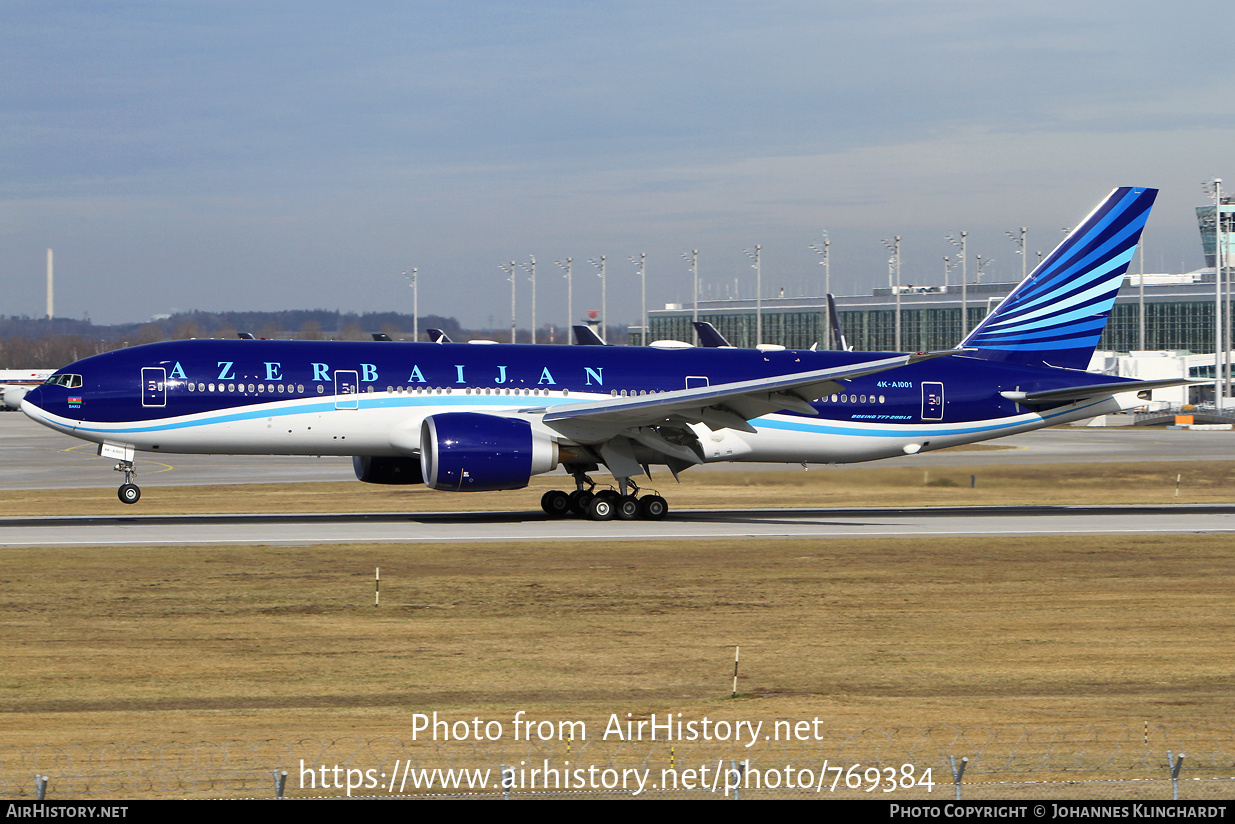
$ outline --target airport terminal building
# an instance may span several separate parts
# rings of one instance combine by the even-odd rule
[[[1217,302],[1216,298],[1214,206],[1197,208],[1198,226],[1209,267],[1185,274],[1128,274],[1098,347],[1105,362],[1096,362],[1090,368],[1149,379],[1146,368],[1128,364],[1129,359],[1154,357],[1153,377],[1186,376],[1197,379],[1214,378]],[[835,297],[840,324],[852,349],[869,351],[937,351],[955,347],[1014,287],[1016,282],[988,283],[974,282],[966,285],[879,287],[868,295]],[[828,310],[824,296],[765,298],[758,307],[753,299],[699,301],[696,319],[710,323],[735,347],[752,347],[761,342],[799,349],[829,348]],[[671,304],[648,313],[649,339],[694,342],[695,308],[688,304]],[[1224,275],[1229,277],[1234,250],[1235,201],[1223,198]],[[1193,387],[1191,397],[1175,399],[1196,402],[1213,401],[1212,387]],[[641,329],[633,328],[629,337],[633,344],[642,341]],[[1223,308],[1224,326],[1230,328],[1230,312]],[[762,339],[757,341],[756,328],[762,324]],[[1230,295],[1224,288],[1224,306]]]
[[[838,315],[849,344],[858,351],[931,351],[952,348],[963,338],[962,313],[968,317],[967,329],[972,329],[1018,284],[1014,283],[969,283],[963,294],[960,286],[903,286],[899,297],[900,347],[896,347],[897,302],[893,287],[876,288],[871,295],[836,297]],[[1184,350],[1199,352],[1214,351],[1215,283],[1212,269],[1181,275],[1128,275],[1100,344],[1101,349],[1124,352],[1140,350]],[[764,298],[760,313],[753,300],[711,300],[699,302],[698,319],[712,324],[736,347],[751,347],[759,343],[779,344],[791,348],[828,348],[828,314],[824,297]],[[689,304],[671,304],[660,310],[649,311],[650,340],[666,339],[693,341],[693,310]],[[762,314],[762,341],[755,341],[758,314]]]

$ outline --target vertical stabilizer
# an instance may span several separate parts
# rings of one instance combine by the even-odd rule
[[[1060,245],[969,334],[958,348],[975,350],[978,357],[1005,362],[1079,369],[1086,369],[1101,336],[1158,190],[1154,189],[1126,187],[1115,189]]]

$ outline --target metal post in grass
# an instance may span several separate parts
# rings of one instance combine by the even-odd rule
[[[954,794],[955,800],[960,801],[962,796],[961,785],[964,772],[968,762],[967,756],[962,758],[958,769],[956,761],[954,756],[948,755],[949,761],[954,783]]]
[[[500,765],[500,773],[502,777],[503,800],[510,800],[510,788],[514,782],[514,771],[513,767],[508,767],[504,765]]]
[[[735,657],[732,692],[732,697],[736,699],[737,691],[739,660],[740,646],[735,645]]]
[[[49,780],[49,777],[45,775],[41,776],[36,774],[35,778],[36,782],[36,792],[37,800],[41,802],[44,801]]]
[[[1184,758],[1186,754],[1180,753],[1177,759],[1173,757],[1172,753],[1168,749],[1168,764],[1170,771],[1172,784],[1173,800],[1179,801],[1179,776]]]
[[[744,764],[739,764],[735,759],[731,759],[731,768],[726,779],[733,791],[733,800],[740,800],[740,790],[742,783]]]
[[[273,771],[275,783],[276,799],[284,799],[284,794],[288,775],[287,771],[277,771]]]

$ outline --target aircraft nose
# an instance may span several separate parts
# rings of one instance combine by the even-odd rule
[[[44,388],[41,386],[36,386],[28,391],[22,399],[20,407],[28,416],[30,412],[26,410],[28,406],[34,409],[42,409],[44,402]]]

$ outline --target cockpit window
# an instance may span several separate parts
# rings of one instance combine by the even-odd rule
[[[45,381],[45,385],[56,385],[68,388],[80,388],[82,385],[82,376],[78,374],[58,374],[52,376]]]

